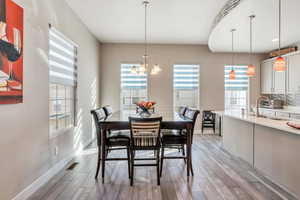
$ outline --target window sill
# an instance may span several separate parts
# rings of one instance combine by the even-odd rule
[[[53,131],[51,132],[50,130],[50,139],[51,139],[55,138],[61,135],[69,133],[74,131],[75,127],[73,126],[74,127],[64,128],[59,130]]]

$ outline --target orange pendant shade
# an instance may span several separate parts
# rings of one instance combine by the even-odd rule
[[[230,80],[234,80],[235,78],[235,71],[233,69],[230,71],[229,78]]]
[[[274,65],[274,70],[277,72],[284,72],[286,69],[286,63],[284,58],[280,56],[281,57],[276,58]]]
[[[248,77],[253,77],[255,74],[255,66],[251,64],[249,65],[248,66],[247,73]]]

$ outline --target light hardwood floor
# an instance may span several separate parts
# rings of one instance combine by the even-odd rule
[[[185,165],[182,160],[167,160],[164,162],[163,175],[161,179],[161,186],[156,186],[156,169],[150,167],[136,168],[134,187],[130,187],[127,171],[127,163],[123,161],[121,162],[108,162],[106,170],[106,179],[104,184],[95,181],[94,177],[96,165],[97,152],[94,144],[85,150],[82,155],[78,156],[74,161],[79,163],[73,170],[63,170],[31,197],[30,200],[84,200],[105,199],[109,200],[120,199],[132,199],[136,200],[151,199],[159,200],[196,199],[223,200],[222,199],[238,200],[261,199],[271,200],[288,199],[296,199],[268,180],[246,163],[238,159],[231,156],[226,152],[221,149],[221,138],[217,136],[195,136],[193,147],[193,163],[195,176],[187,180]],[[172,154],[178,153],[173,150]]]

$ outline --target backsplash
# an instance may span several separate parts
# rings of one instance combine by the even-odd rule
[[[279,99],[284,101],[288,101],[286,102],[287,106],[300,106],[300,93],[295,93],[297,94],[287,94],[287,98],[286,99],[284,94],[275,94],[265,95],[267,96],[271,99]]]

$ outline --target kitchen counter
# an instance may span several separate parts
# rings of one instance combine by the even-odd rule
[[[295,121],[299,123],[300,123],[300,120],[276,120],[268,118],[262,117],[257,117],[253,115],[247,114],[242,115],[242,113],[238,111],[223,111],[225,112],[215,111],[216,114],[225,116],[230,117],[241,120],[256,124],[284,131],[286,133],[296,134],[300,136],[300,130],[289,127],[286,123],[289,121]]]
[[[300,199],[300,192],[299,188],[300,182],[300,173],[299,169],[300,157],[299,151],[300,143],[300,130],[292,128],[286,125],[287,120],[277,120],[246,114],[242,115],[241,111],[216,111],[215,113],[222,118],[222,147],[231,154],[240,158],[247,162],[275,183],[281,186],[298,199]]]

